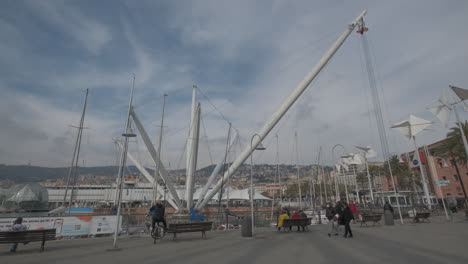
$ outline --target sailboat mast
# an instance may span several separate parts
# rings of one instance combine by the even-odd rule
[[[66,199],[68,191],[71,178],[73,177],[73,182],[70,197],[69,206],[70,208],[72,200],[73,192],[73,188],[76,182],[77,172],[77,167],[79,158],[79,154],[81,145],[82,132],[84,123],[85,116],[89,91],[89,89],[86,89],[85,98],[83,106],[82,113],[79,126],[76,128],[78,128],[78,132],[74,148],[73,156],[70,168],[68,174],[66,187],[63,199],[62,206],[65,206]]]
[[[296,160],[297,176],[298,194],[299,208],[302,209],[302,195],[300,179],[300,173],[299,160],[298,149],[298,145],[297,132],[295,132],[295,136],[296,154]]]

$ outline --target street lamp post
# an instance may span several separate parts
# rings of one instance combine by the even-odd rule
[[[125,131],[122,135],[124,139],[124,143],[120,157],[119,169],[118,174],[118,178],[119,186],[118,184],[117,215],[117,219],[116,228],[114,232],[113,246],[113,250],[118,250],[117,243],[117,238],[119,230],[120,224],[121,210],[121,206],[122,194],[124,182],[124,170],[126,162],[128,148],[128,144],[129,138],[136,137],[136,134],[133,133],[131,129],[131,112],[133,105],[132,106],[133,98],[133,94],[135,86],[135,74],[133,77],[133,83],[130,95],[130,99],[128,108],[128,112],[125,127]]]
[[[255,150],[265,150],[266,148],[261,144],[262,139],[260,135],[256,133],[252,136],[250,144],[252,152],[250,156],[251,165],[250,176],[250,193],[251,213],[251,221],[252,235],[253,238],[254,234],[254,230],[255,226],[254,221],[254,197],[253,178],[253,140],[257,135],[260,139],[260,143],[256,146]]]
[[[450,220],[450,218],[448,214],[446,205],[445,201],[445,197],[444,193],[442,189],[442,185],[441,185],[438,183],[435,184],[438,186],[438,187],[442,202],[444,210],[447,220]],[[435,156],[436,160],[443,160],[444,163],[446,164],[446,163],[445,159],[441,157]],[[439,179],[437,173],[436,175],[437,179]],[[427,155],[429,161],[429,155]],[[427,152],[426,154],[428,154]]]

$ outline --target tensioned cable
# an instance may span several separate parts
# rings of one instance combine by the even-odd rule
[[[370,59],[374,69],[375,69],[377,83],[382,83],[380,74],[377,67],[375,66],[377,65],[376,60],[376,56],[373,50],[372,40],[371,40],[367,38],[365,39],[371,44],[369,45],[368,43],[368,47],[370,54]],[[378,85],[377,87],[381,92],[382,99],[384,106],[383,112],[387,118],[387,125],[389,128],[392,124],[391,123],[391,119],[388,104],[386,99],[385,90],[385,88],[384,90],[381,84],[380,87]],[[389,133],[390,139],[393,143],[394,144],[396,144],[395,134],[393,133]],[[383,119],[384,123],[385,123],[385,118]]]
[[[361,83],[362,91],[364,95],[365,99],[365,104],[367,108],[369,131],[368,135],[369,135],[372,144],[376,142],[373,123],[372,120],[372,112],[370,108],[370,101],[369,96],[367,92],[367,90],[364,86],[365,72],[364,60],[363,55],[363,49],[362,42],[361,40],[360,42],[358,38],[359,47],[359,55],[361,70]],[[359,35],[356,37],[359,38]],[[383,157],[383,152],[382,155]]]
[[[202,116],[200,117],[204,133],[205,137],[205,139],[207,146],[209,156],[210,160],[210,164],[213,164],[213,160],[211,151],[209,141],[208,136],[205,125],[203,117]]]

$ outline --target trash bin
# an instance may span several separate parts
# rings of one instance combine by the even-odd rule
[[[241,233],[242,237],[252,237],[252,230],[251,217],[244,217],[241,222]]]

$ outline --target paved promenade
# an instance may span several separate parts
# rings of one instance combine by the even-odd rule
[[[149,236],[141,236],[123,237],[118,240],[121,251],[111,252],[107,251],[112,245],[112,238],[75,239],[47,242],[45,253],[38,253],[40,243],[20,245],[17,253],[8,253],[9,245],[0,245],[0,263],[18,264],[23,263],[57,263],[61,264],[72,263],[83,264],[100,263],[104,264],[111,263],[141,264],[150,263],[217,263],[263,263],[267,264],[280,263],[284,264],[301,263],[441,263],[468,263],[468,221],[460,220],[445,224],[443,218],[434,218],[431,223],[409,224],[392,226],[360,227],[356,224],[352,226],[355,237],[346,239],[341,236],[328,238],[326,225],[310,226],[310,232],[300,232],[279,233],[271,229],[259,229],[256,239],[242,238],[239,231],[223,231],[209,232],[206,240],[201,239],[201,233],[180,234],[177,241],[173,241],[171,236],[166,236],[161,243],[154,245]]]

